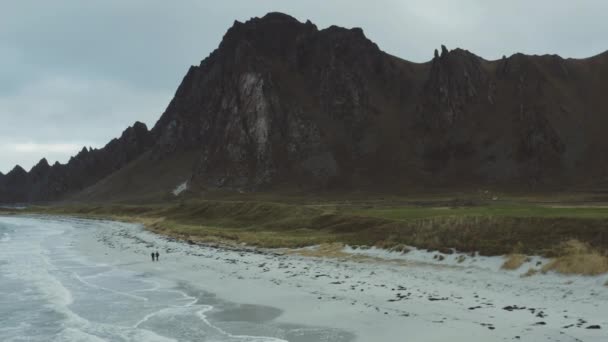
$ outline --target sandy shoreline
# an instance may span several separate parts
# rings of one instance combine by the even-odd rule
[[[356,341],[472,341],[500,341],[509,340],[532,341],[606,341],[608,337],[608,287],[602,286],[607,277],[569,277],[551,274],[520,279],[519,273],[495,270],[502,260],[497,257],[463,265],[439,266],[432,264],[433,255],[425,252],[402,256],[401,260],[384,262],[365,260],[359,258],[325,259],[281,254],[274,251],[227,249],[181,243],[147,231],[138,225],[110,221],[105,228],[81,233],[76,246],[93,261],[118,265],[123,268],[193,285],[232,302],[270,306],[280,309],[282,313],[276,321],[339,329],[356,334]],[[160,263],[150,263],[150,252],[157,249],[161,252]],[[376,258],[394,258],[379,251],[369,251]]]

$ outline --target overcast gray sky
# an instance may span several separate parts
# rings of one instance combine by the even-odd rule
[[[188,67],[199,62],[216,48],[225,32],[236,19],[241,21],[273,11],[285,12],[303,21],[309,19],[322,28],[334,24],[347,27],[362,27],[367,36],[387,52],[412,61],[422,62],[431,59],[434,49],[445,43],[448,48],[463,47],[489,60],[519,52],[534,54],[556,53],[566,57],[588,57],[608,50],[608,0],[520,0],[502,1],[480,0],[367,0],[233,0],[210,1],[204,0],[110,0],[98,1],[64,0],[43,1],[26,0],[0,2],[0,171],[6,173],[17,163],[28,169],[44,156],[52,163],[56,160],[63,162],[84,146],[100,147],[138,119],[151,127],[166,107]]]

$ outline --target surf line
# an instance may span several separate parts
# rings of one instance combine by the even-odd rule
[[[220,333],[228,337],[238,339],[242,339],[264,342],[289,342],[289,341],[277,338],[271,337],[252,336],[246,335],[235,335],[231,334],[216,326],[210,323],[205,314],[205,313],[210,311],[214,308],[211,306],[207,306],[207,308],[200,310],[196,313],[203,322],[209,326],[213,328]]]
[[[158,282],[147,280],[144,279],[143,282],[155,284],[151,288],[139,289],[131,291],[132,292],[144,292],[155,291],[160,289],[160,285]]]
[[[114,290],[96,285],[86,281],[86,280],[82,279],[78,274],[74,273],[72,273],[72,274],[77,280],[86,285],[90,287],[99,289],[105,291],[128,297],[139,300],[143,301],[147,301],[150,299],[143,297],[139,296],[128,293],[123,292]]]
[[[191,302],[184,305],[171,305],[172,308],[176,308],[189,307],[194,305],[198,300],[197,298],[189,295],[185,292],[169,288],[161,288],[160,283],[152,280],[143,279],[142,281],[148,283],[154,284],[154,286],[150,288],[140,289],[130,291],[130,293],[147,292],[156,292],[175,293],[179,294],[186,300],[191,300]]]
[[[155,290],[161,292],[177,293],[181,294],[184,299],[191,299],[192,301],[181,306],[177,305],[173,305],[169,307],[165,308],[159,310],[146,315],[132,327],[137,328],[142,324],[147,321],[154,316],[163,312],[166,311],[177,308],[185,308],[192,307],[198,300],[196,297],[190,296],[184,292],[176,290],[172,290],[166,289],[168,290]],[[149,289],[139,291],[154,291]],[[214,307],[205,305],[211,309]]]

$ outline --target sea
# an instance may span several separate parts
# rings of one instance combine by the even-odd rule
[[[8,342],[13,341],[163,341],[256,342],[300,342],[323,341],[345,341],[351,338],[329,334],[325,331],[293,325],[268,323],[281,314],[280,310],[270,307],[237,304],[219,300],[215,296],[193,286],[124,269],[121,265],[106,264],[93,262],[74,245],[78,243],[77,235],[90,230],[99,229],[94,221],[47,219],[36,217],[0,216],[0,341]]]

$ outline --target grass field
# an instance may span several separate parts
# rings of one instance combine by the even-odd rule
[[[447,252],[453,249],[464,252],[476,251],[483,255],[535,254],[553,257],[562,255],[568,241],[578,241],[601,256],[608,254],[608,208],[598,203],[570,203],[547,201],[511,198],[503,201],[459,199],[438,196],[423,199],[391,198],[349,200],[342,198],[324,201],[313,198],[289,198],[278,204],[276,197],[259,198],[202,200],[192,199],[178,203],[147,205],[66,205],[59,207],[33,207],[26,211],[31,212],[117,219],[144,223],[150,230],[186,240],[246,244],[265,247],[299,247],[324,243],[340,243],[354,245],[374,245],[388,248],[404,245]]]
[[[489,205],[459,207],[415,207],[411,206],[395,207],[389,207],[385,208],[381,207],[361,209],[353,209],[351,212],[358,215],[383,218],[402,221],[406,220],[430,218],[443,217],[477,217],[532,218],[567,218],[590,219],[608,219],[608,207],[593,207],[548,205],[534,204],[491,204]]]

